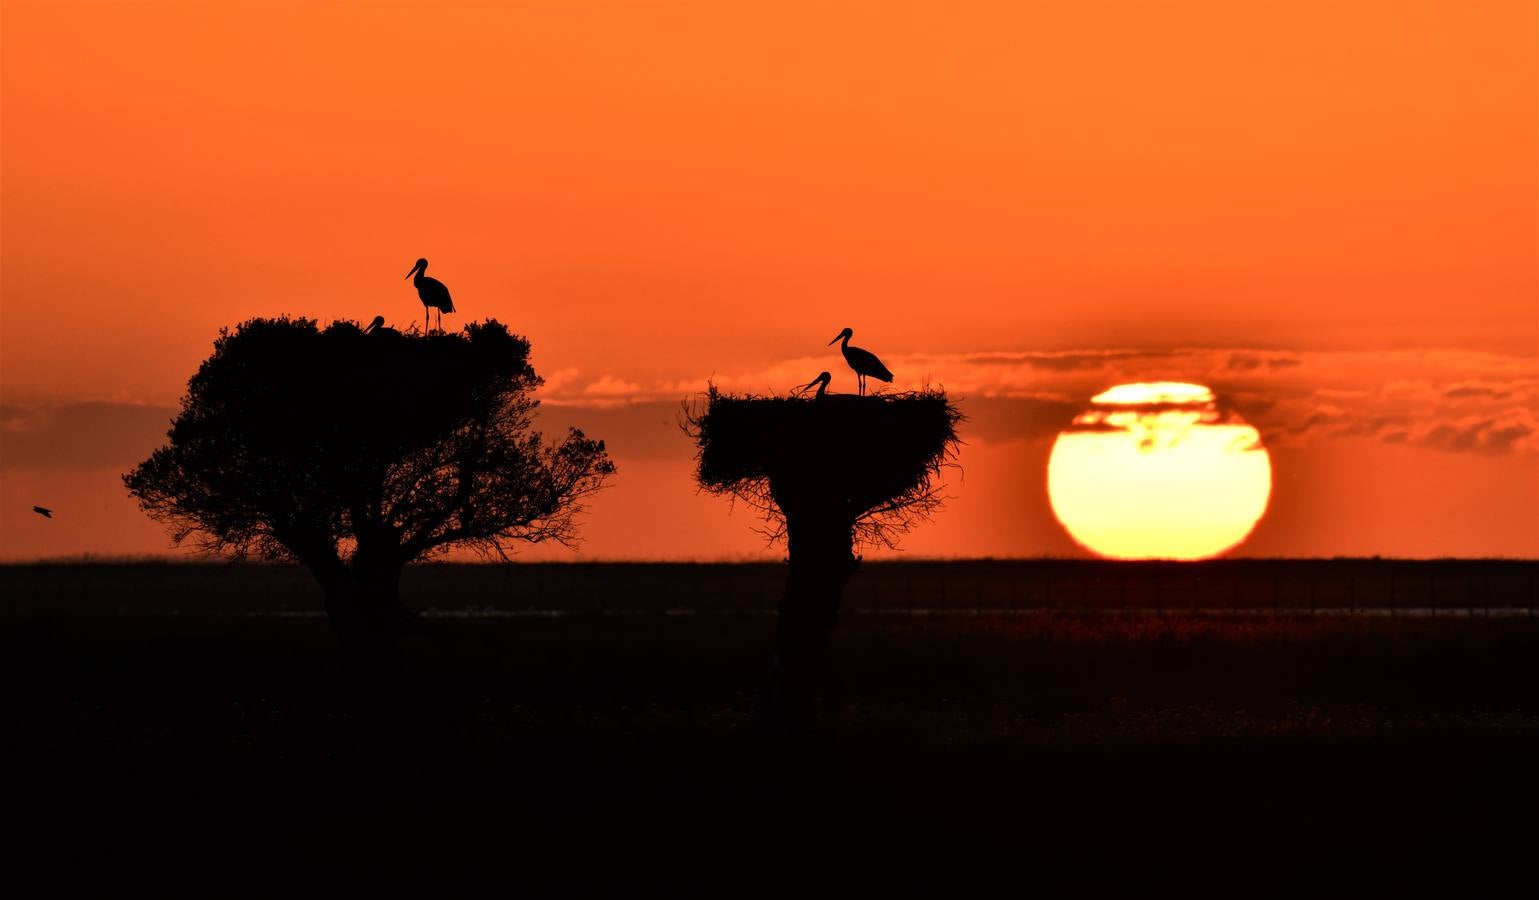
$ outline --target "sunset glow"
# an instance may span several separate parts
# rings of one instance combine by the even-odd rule
[[[1539,48],[1539,7],[1531,2],[1264,3],[1157,0],[1034,3],[916,2],[549,2],[229,0],[0,0],[0,269],[0,558],[183,553],[123,493],[120,476],[159,446],[188,382],[222,329],[262,315],[423,326],[424,307],[406,269],[423,256],[454,298],[447,331],[494,317],[531,342],[546,431],[578,426],[605,440],[620,473],[590,506],[580,547],[530,546],[523,559],[779,559],[781,553],[694,488],[677,409],[706,388],[780,394],[829,370],[835,395],[859,390],[831,336],[845,326],[894,373],[893,392],[942,385],[962,410],[963,476],[948,480],[949,511],[902,548],[909,556],[1070,556],[1084,553],[1055,518],[1043,477],[1059,428],[1106,388],[1168,377],[1201,384],[1239,404],[1286,484],[1243,546],[1245,555],[1531,556],[1539,551]]]
[[[1196,384],[1160,382],[1118,385],[1092,398],[1092,404],[1056,440],[1048,466],[1049,492],[1055,514],[1076,541],[1099,555],[1120,558],[1202,559],[1224,553],[1244,540],[1266,509],[1271,487],[1271,465],[1257,430],[1232,413],[1223,413],[1211,389]]]
[[[861,893],[1246,895],[1487,896],[1532,879],[1539,691],[1539,0],[0,0],[0,698],[17,884],[189,885],[201,893],[409,879],[436,896],[467,882],[598,896],[702,885],[858,885]]]

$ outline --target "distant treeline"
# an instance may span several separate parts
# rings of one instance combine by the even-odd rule
[[[1330,610],[1445,611],[1535,610],[1539,562],[1526,560],[1244,559],[1188,563],[1051,560],[892,561],[862,563],[849,585],[844,606],[849,611],[1164,610]],[[774,611],[785,585],[785,566],[775,563],[535,563],[527,564],[426,564],[407,568],[401,589],[405,605],[422,611],[469,613],[766,613]],[[82,613],[153,614],[301,614],[321,611],[323,601],[312,577],[299,567],[253,563],[181,563],[157,561],[11,564],[0,566],[0,608],[14,614]]]

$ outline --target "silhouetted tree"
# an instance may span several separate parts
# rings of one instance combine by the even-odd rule
[[[955,427],[962,416],[940,390],[867,396],[827,395],[810,398],[741,397],[721,394],[712,386],[702,408],[685,408],[685,426],[698,445],[698,480],[704,490],[741,500],[766,515],[771,541],[786,540],[789,575],[780,608],[776,639],[785,709],[793,726],[805,724],[825,649],[848,580],[856,565],[856,549],[863,545],[895,546],[899,537],[940,509],[941,470],[954,460],[958,444]]]
[[[366,334],[350,321],[319,329],[313,319],[257,319],[221,332],[211,355],[192,378],[165,445],[123,478],[128,489],[150,516],[171,525],[176,542],[192,538],[208,551],[296,560],[311,570],[323,589],[330,618],[344,638],[378,633],[398,615],[398,583],[405,564],[460,546],[504,556],[511,541],[572,541],[581,504],[614,470],[602,444],[574,429],[558,443],[547,442],[529,426],[538,403],[530,394],[542,383],[528,362],[529,343],[495,321],[467,326],[461,334],[421,336],[382,330]]]

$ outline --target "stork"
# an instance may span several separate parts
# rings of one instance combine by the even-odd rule
[[[823,399],[826,395],[826,390],[831,381],[831,373],[824,371],[806,385],[796,388],[793,393],[797,395],[803,394],[817,384],[817,390],[813,399]]]
[[[893,380],[893,375],[881,361],[872,353],[864,349],[850,346],[849,341],[853,334],[852,328],[845,327],[828,345],[841,341],[841,351],[848,365],[858,375],[859,394],[864,395],[866,378],[871,377],[890,384]]]
[[[43,517],[51,519],[53,517],[51,509],[35,505],[31,508],[33,512]]]
[[[425,275],[428,262],[425,258],[419,258],[406,277],[413,278],[413,284],[425,309],[425,330],[429,327],[427,319],[432,309],[439,309],[438,324],[441,332],[441,317],[444,312],[455,312],[454,306],[448,290],[443,283]]]
[[[363,329],[364,334],[372,334],[376,335],[385,334],[389,334],[399,336],[399,332],[396,329],[385,326],[385,320],[383,316],[377,314],[370,324]]]

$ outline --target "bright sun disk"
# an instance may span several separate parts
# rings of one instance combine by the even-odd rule
[[[1160,558],[1191,560],[1216,556],[1243,542],[1265,511],[1271,490],[1271,462],[1257,430],[1231,411],[1222,409],[1212,391],[1203,385],[1178,382],[1120,384],[1101,393],[1057,438],[1048,465],[1049,496],[1056,516],[1076,541],[1099,555],[1125,559]]]

